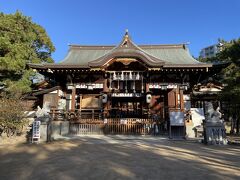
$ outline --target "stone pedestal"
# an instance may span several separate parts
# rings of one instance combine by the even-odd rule
[[[48,123],[44,122],[42,122],[40,126],[40,142],[47,142],[48,138]]]
[[[35,120],[41,121],[40,130],[40,142],[48,142],[53,140],[60,139],[69,134],[69,121],[53,121],[49,119],[51,118],[45,118],[41,117],[43,118],[38,118]]]
[[[226,135],[225,130],[224,123],[222,122],[205,122],[203,123],[204,131],[204,143],[207,144],[213,144],[226,145],[227,143]]]
[[[60,139],[64,136],[68,135],[69,133],[69,121],[52,121],[51,124],[52,134],[51,132],[51,137],[53,140]]]

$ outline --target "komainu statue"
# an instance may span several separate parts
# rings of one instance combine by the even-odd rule
[[[203,124],[204,130],[204,142],[207,144],[227,144],[227,142],[224,124],[220,110],[219,106],[215,103],[214,105],[212,102],[206,102],[205,105],[205,110],[206,114],[205,115],[205,119],[206,119]]]

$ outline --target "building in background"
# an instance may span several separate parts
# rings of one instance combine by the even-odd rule
[[[222,45],[221,43],[217,43],[219,44],[215,44],[204,48],[200,51],[200,58],[211,58],[216,56],[219,51],[220,53]]]

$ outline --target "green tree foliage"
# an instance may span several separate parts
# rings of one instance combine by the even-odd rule
[[[197,58],[198,61],[206,63],[210,63],[216,61],[216,57],[206,58],[198,57],[200,58]]]
[[[26,68],[26,64],[29,63],[54,62],[51,57],[51,53],[55,51],[55,48],[43,27],[33,22],[30,17],[24,16],[21,12],[17,12],[14,14],[6,14],[0,13],[0,76],[1,84],[5,85],[5,91],[12,95],[25,93],[31,90],[30,88],[31,82],[29,79],[33,72],[32,72]]]
[[[232,101],[234,101],[234,103],[240,103],[240,39],[236,39],[238,40],[233,40],[229,42],[225,42],[223,45],[222,50],[217,56],[217,57],[220,61],[229,62],[229,64],[223,71],[223,82],[227,85],[224,89],[223,91],[223,95],[227,97],[224,98],[232,98]]]
[[[222,50],[217,56],[217,58],[221,61],[229,62],[229,64],[222,72],[222,80],[224,84],[227,84],[222,92],[222,93],[220,98],[224,101],[228,102],[229,106],[228,105],[229,112],[235,120],[237,133],[239,133],[240,115],[239,109],[240,107],[240,39],[236,39],[229,42],[223,41],[222,42],[223,45]]]

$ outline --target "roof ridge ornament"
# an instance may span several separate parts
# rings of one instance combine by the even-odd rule
[[[126,28],[125,33],[122,44],[120,45],[123,46],[128,47],[128,42],[130,38],[129,36],[128,29],[127,30]]]
[[[153,67],[154,66],[161,66],[166,63],[162,60],[158,59],[158,58],[153,56],[146,52],[133,42],[127,28],[120,44],[102,56],[88,63],[90,67],[97,67],[102,66],[102,67],[109,63],[114,58],[134,58],[141,59],[141,61],[149,66]]]
[[[128,29],[126,29],[125,32],[125,37],[128,37]]]

